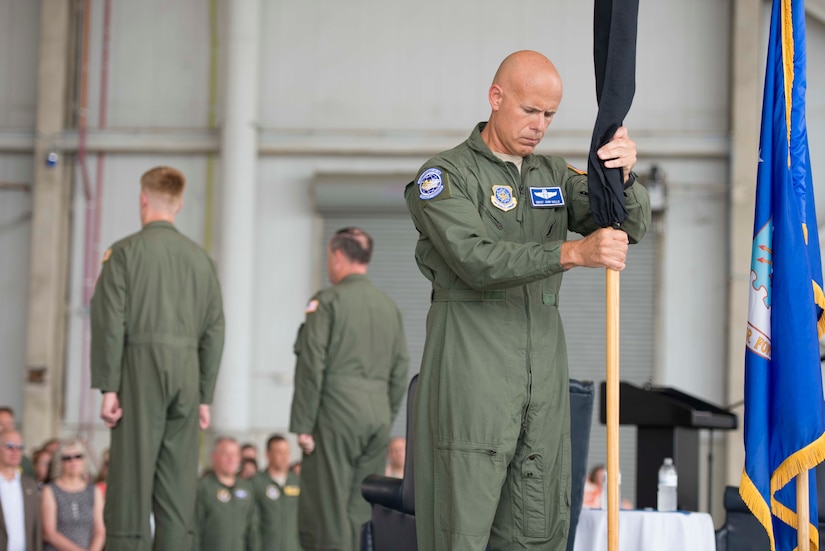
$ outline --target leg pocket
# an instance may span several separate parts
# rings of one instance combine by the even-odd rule
[[[442,530],[454,533],[486,538],[489,534],[499,500],[506,471],[506,466],[503,455],[493,446],[482,445],[448,443],[440,446],[436,453],[435,484],[435,512]]]
[[[542,538],[547,536],[547,490],[545,486],[546,475],[543,455],[537,451],[528,455],[523,461],[521,467],[521,473],[523,508],[523,530],[525,536],[530,537]]]

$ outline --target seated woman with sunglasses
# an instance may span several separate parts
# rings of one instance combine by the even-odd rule
[[[41,501],[41,513],[45,546],[43,551],[101,551],[105,543],[105,531],[103,519],[103,495],[89,479],[86,449],[79,440],[70,439],[62,441],[55,454],[52,463],[51,482],[43,487]]]

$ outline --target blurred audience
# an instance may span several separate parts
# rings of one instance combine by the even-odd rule
[[[248,480],[258,474],[257,464],[254,459],[247,457],[242,459],[240,469],[238,475],[240,478]]]
[[[242,461],[245,459],[251,459],[255,461],[256,467],[256,471],[258,464],[258,456],[257,447],[253,444],[248,442],[241,445],[241,457]]]
[[[16,430],[14,415],[13,411],[10,407],[4,406],[0,406],[0,432],[7,430]]]
[[[404,474],[405,455],[406,447],[406,441],[404,437],[397,436],[392,438],[388,446],[387,455],[387,463],[385,471],[386,476],[398,478],[403,478]]]
[[[0,433],[4,430],[16,430],[16,422],[13,409],[7,406],[0,406]],[[25,474],[32,478],[35,476],[32,462],[30,458],[24,454],[22,455],[20,466],[23,474]]]
[[[34,478],[38,484],[38,488],[42,488],[45,483],[49,482],[52,456],[51,452],[45,449],[38,449],[32,455],[32,459],[34,474]]]
[[[603,492],[606,481],[605,476],[605,469],[604,465],[600,464],[593,467],[586,478],[583,499],[583,508],[606,508],[607,504],[603,502]],[[632,503],[625,498],[620,500],[620,508],[625,509],[633,509]]]
[[[301,551],[298,535],[298,499],[301,492],[299,476],[290,470],[290,444],[281,434],[274,434],[268,439],[266,448],[267,468],[251,480],[255,494],[255,498],[260,517],[262,551]]]
[[[237,476],[241,460],[239,445],[234,438],[222,436],[215,441],[212,454],[212,470],[204,475],[198,482],[196,505],[196,541],[195,550],[200,551],[260,551],[260,537],[257,511],[255,505],[251,483]]]
[[[40,449],[48,451],[53,457],[60,444],[60,439],[56,438],[50,438],[41,445]]]
[[[68,439],[58,443],[51,469],[51,481],[43,487],[41,505],[44,546],[45,551],[62,551],[66,550],[101,551],[105,543],[105,530],[103,518],[103,495],[89,479],[88,454],[84,445],[77,439]]]
[[[4,429],[0,430],[0,549],[35,551],[42,551],[43,547],[39,500],[39,494],[36,481],[28,475],[22,474],[20,468],[24,447],[21,436],[14,428],[4,424]]]

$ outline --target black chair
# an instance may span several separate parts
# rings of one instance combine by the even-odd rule
[[[724,497],[724,505],[726,513],[725,523],[716,533],[717,551],[768,551],[770,547],[769,539],[763,527],[747,507],[739,494],[738,487],[732,486],[726,486]],[[817,493],[818,535],[825,533],[825,463],[820,463],[815,469]]]
[[[724,506],[726,513],[724,525],[716,533],[716,543],[717,551],[770,551],[770,541],[764,528],[748,508],[739,494],[738,487],[732,486],[726,486],[724,496]]]
[[[595,389],[592,381],[569,380],[571,419],[571,474],[572,478],[571,495],[570,527],[568,534],[567,551],[572,551],[574,544],[576,529],[582,506],[585,482],[587,475],[590,437],[595,396]]]
[[[361,541],[361,551],[417,551],[417,543],[414,511],[413,447],[414,421],[413,407],[418,377],[416,374],[410,382],[407,399],[407,443],[405,456],[404,479],[397,479],[379,475],[369,475],[361,484],[362,495],[372,506],[372,519],[362,526]],[[578,519],[581,509],[586,475],[590,433],[595,392],[593,383],[570,379],[572,481],[571,496],[571,519],[567,549],[572,551]]]
[[[362,526],[361,541],[361,551],[417,551],[416,527],[414,513],[413,441],[414,427],[414,418],[413,411],[418,378],[418,373],[410,381],[407,397],[406,438],[404,473],[403,480],[379,475],[368,475],[361,484],[362,495],[372,506],[372,519]]]

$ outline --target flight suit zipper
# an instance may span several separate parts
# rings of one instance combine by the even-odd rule
[[[532,362],[530,352],[532,349],[532,324],[529,288],[526,284],[524,287],[524,296],[527,324],[527,387],[527,395],[524,408],[522,420],[522,427],[526,432],[526,427],[527,417],[532,398]],[[520,206],[526,199],[524,193],[524,185],[525,177],[531,168],[523,163],[521,172],[519,178]],[[522,224],[522,243],[528,238],[524,234],[524,228]],[[521,216],[519,216],[519,222],[523,222]]]

